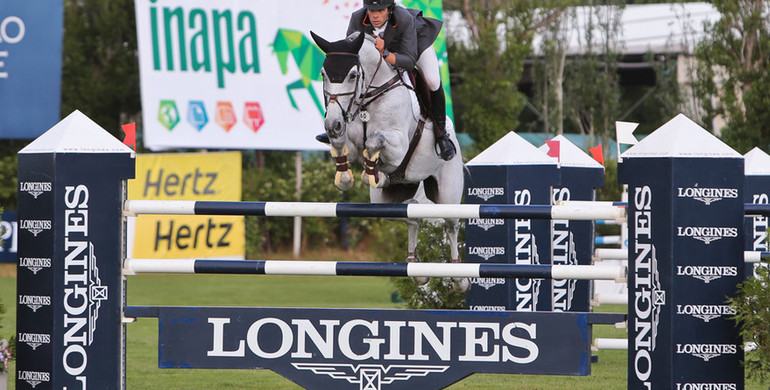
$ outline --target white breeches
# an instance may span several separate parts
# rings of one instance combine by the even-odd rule
[[[420,55],[416,63],[418,70],[425,80],[430,90],[431,91],[435,91],[441,86],[441,80],[437,56],[435,50],[432,46],[428,46]]]

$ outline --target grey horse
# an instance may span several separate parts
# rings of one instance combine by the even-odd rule
[[[374,203],[394,203],[417,202],[418,190],[423,191],[426,198],[434,203],[459,204],[462,198],[464,165],[451,120],[447,119],[447,130],[458,152],[450,161],[444,161],[436,154],[434,134],[431,130],[432,122],[428,119],[420,123],[419,113],[414,113],[412,96],[413,92],[398,70],[384,62],[371,37],[356,33],[341,41],[329,42],[311,32],[312,37],[326,55],[322,70],[326,112],[324,125],[331,144],[331,153],[337,164],[334,185],[342,191],[350,189],[354,181],[354,176],[348,166],[348,161],[360,162],[365,168],[360,177],[370,185],[370,201]],[[445,218],[445,230],[449,239],[451,262],[460,262],[457,239],[459,230],[459,220]],[[419,221],[407,219],[408,237],[407,262],[416,262],[420,259],[416,252]],[[453,279],[454,288],[463,292],[469,288],[468,279]],[[416,283],[425,284],[428,278],[414,278]]]

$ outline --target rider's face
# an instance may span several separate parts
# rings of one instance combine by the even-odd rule
[[[368,15],[370,20],[372,24],[375,28],[379,28],[383,26],[386,22],[388,18],[389,14],[388,9],[387,8],[380,10],[367,10]]]

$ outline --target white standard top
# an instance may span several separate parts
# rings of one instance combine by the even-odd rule
[[[555,141],[559,141],[559,147],[560,155],[559,159],[561,166],[568,167],[594,168],[605,169],[602,165],[587,154],[564,136],[562,135],[557,135],[550,140]],[[538,149],[547,154],[550,148],[548,144],[544,144]],[[555,161],[556,157],[550,157]]]
[[[757,147],[755,147],[744,155],[745,175],[750,176],[770,176],[770,156],[762,150]]]
[[[510,132],[500,139],[465,164],[469,166],[482,165],[506,166],[509,165],[554,165],[558,164],[545,153],[514,132]]]
[[[679,114],[623,153],[621,154],[621,158],[648,157],[704,158],[742,158],[742,156],[719,139],[684,115]]]
[[[134,158],[135,152],[77,109],[24,148],[18,153],[130,153]]]

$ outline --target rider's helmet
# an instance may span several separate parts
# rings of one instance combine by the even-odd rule
[[[368,10],[373,10],[375,11],[384,9],[394,5],[394,0],[364,0],[364,8]]]

